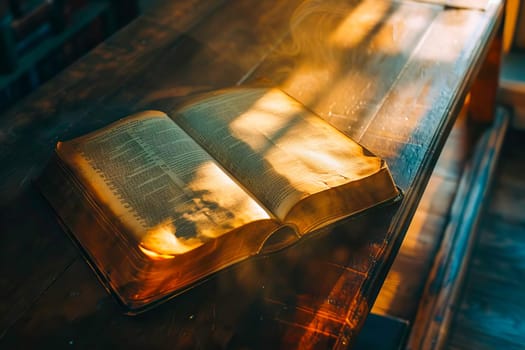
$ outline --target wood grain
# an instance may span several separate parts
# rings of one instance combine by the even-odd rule
[[[441,349],[445,344],[453,314],[453,307],[456,302],[463,281],[465,270],[472,248],[479,216],[483,204],[487,198],[488,188],[492,178],[501,149],[507,128],[509,118],[505,111],[499,110],[493,126],[485,132],[476,145],[475,151],[462,176],[451,209],[451,215],[441,243],[427,281],[425,287],[407,346],[408,349]]]
[[[173,346],[179,348],[244,348],[293,347],[346,348],[351,344],[364,321],[401,242],[446,137],[499,15],[500,2],[490,11],[449,10],[441,6],[401,1],[345,1],[335,23],[329,22],[327,29],[337,32],[347,17],[364,25],[360,32],[351,25],[333,38],[340,47],[328,57],[335,74],[328,79],[310,64],[302,67],[316,74],[290,74],[290,56],[281,56],[271,64],[265,64],[290,33],[289,23],[297,14],[296,3],[279,1],[193,2],[171,2],[166,0],[91,53],[0,119],[0,161],[7,166],[0,169],[2,255],[1,285],[6,287],[2,305],[1,347],[57,347],[75,345],[83,348],[125,346],[132,348]],[[381,208],[333,227],[332,232],[283,252],[242,264],[221,273],[161,307],[134,318],[124,317],[62,232],[30,181],[39,174],[57,139],[70,138],[106,124],[137,109],[158,108],[170,113],[189,94],[204,90],[263,80],[289,84],[289,91],[310,91],[320,88],[320,97],[307,101],[321,116],[330,116],[330,101],[344,107],[341,114],[357,127],[342,131],[358,138],[374,152],[386,158],[406,196],[397,206]],[[445,31],[456,39],[438,41],[450,56],[423,56]],[[362,108],[357,100],[348,100],[348,91],[358,92],[368,105]],[[352,118],[352,108],[361,108],[363,118]],[[409,14],[412,21],[402,24]],[[381,130],[387,126],[397,131]]]
[[[515,277],[524,275],[525,229],[525,218],[523,214],[525,199],[525,181],[522,174],[525,169],[525,154],[523,146],[524,132],[511,131],[506,138],[500,161],[500,165],[493,184],[491,194],[487,201],[487,205],[481,216],[481,220],[478,230],[478,236],[467,271],[465,288],[457,305],[456,315],[451,326],[447,349],[522,349],[525,342],[525,305],[523,297],[525,290],[520,278]]]
[[[421,296],[436,253],[439,247],[450,213],[450,208],[455,196],[463,167],[471,152],[471,143],[467,141],[472,138],[470,125],[467,121],[467,108],[464,108],[450,134],[439,158],[412,220],[398,254],[387,276],[373,307],[372,312],[383,315],[387,315],[410,321],[414,319]]]
[[[369,230],[370,221],[382,217],[386,224],[393,211],[384,207],[374,218],[365,216],[352,220],[328,237],[310,240],[269,258],[252,260],[220,273],[205,283],[163,305],[144,314],[133,317],[123,315],[82,260],[76,261],[29,312],[16,323],[2,339],[2,345],[32,347],[39,344],[62,346],[72,340],[80,347],[90,347],[91,343],[106,347],[114,342],[131,348],[160,347],[168,343],[183,347],[186,342],[192,347],[239,347],[262,348],[280,343],[284,347],[300,344],[320,347],[333,346],[340,336],[339,331],[347,316],[348,303],[359,296],[355,294],[365,280],[366,272],[345,267],[354,266],[364,269],[375,257],[360,253],[369,252],[369,243],[374,242],[375,249],[379,248],[383,230],[376,230],[376,239],[363,239],[364,234],[373,235]]]

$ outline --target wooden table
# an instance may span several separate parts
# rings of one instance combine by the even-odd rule
[[[297,1],[205,0],[165,1],[147,12],[0,118],[0,253],[1,259],[0,348],[52,347],[205,348],[344,348],[351,345],[364,321],[401,242],[443,144],[497,30],[502,14],[502,1],[445,1],[451,6],[419,1],[364,0],[323,2],[319,8]],[[400,204],[376,209],[337,226],[332,233],[305,242],[283,252],[236,265],[153,310],[134,317],[124,316],[115,301],[103,288],[80,254],[58,225],[52,211],[32,184],[49,158],[55,143],[97,128],[133,112],[144,109],[161,109],[169,114],[189,94],[238,84],[278,85],[373,152],[387,160],[396,182],[406,195]]]

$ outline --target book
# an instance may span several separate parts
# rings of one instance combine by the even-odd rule
[[[39,187],[67,230],[83,250],[105,286],[113,292],[130,313],[137,312],[180,293],[218,271],[253,256],[274,252],[321,231],[339,221],[382,203],[393,201],[400,196],[385,162],[333,127],[289,95],[276,88],[232,88],[205,94],[181,105],[171,117],[160,111],[145,111],[129,116],[101,129],[57,145],[53,156],[37,181]]]

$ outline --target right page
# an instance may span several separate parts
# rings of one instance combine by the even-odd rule
[[[303,233],[330,222],[352,214],[394,197],[398,194],[384,161],[369,152],[310,111],[297,101],[278,89],[250,88],[239,88],[215,92],[199,98],[181,107],[173,120],[204,147],[230,173],[267,208],[282,221],[294,224]]]

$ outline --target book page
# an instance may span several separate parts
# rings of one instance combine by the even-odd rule
[[[367,153],[363,148],[280,90],[276,89],[265,89],[241,88],[216,93],[203,98],[180,109],[174,120],[193,137],[269,209],[280,219],[284,220],[294,205],[306,197],[370,175],[379,171],[383,165],[381,159]]]
[[[270,215],[232,180],[200,146],[163,113],[151,111],[132,116],[93,133],[58,145],[57,152],[77,175],[106,210],[131,232],[143,252],[151,256],[160,258],[185,253],[212,239],[253,221],[270,219]]]

